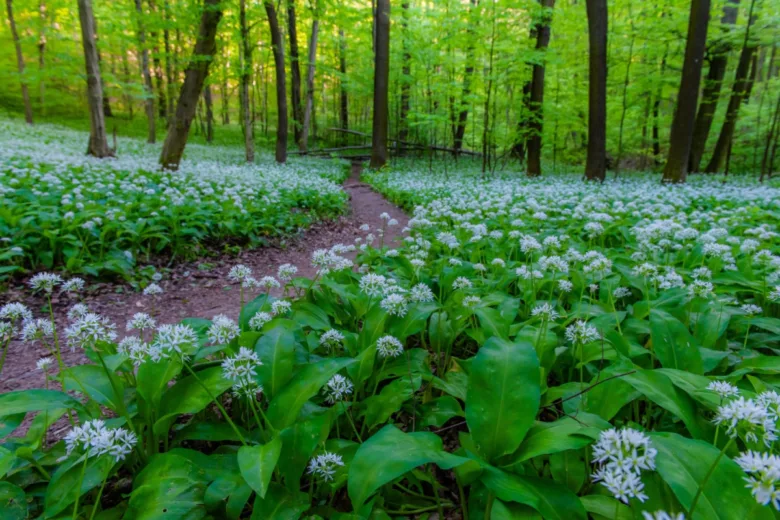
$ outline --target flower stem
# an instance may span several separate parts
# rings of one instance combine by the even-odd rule
[[[694,518],[693,514],[699,499],[718,464],[725,453],[735,440],[735,437],[729,440],[729,441],[720,452],[711,466],[697,490],[696,494],[693,499],[692,503],[687,516],[688,518],[692,519]]]
[[[77,490],[77,494],[76,498],[74,502],[74,506],[72,516],[72,520],[76,520],[78,513],[78,507],[79,501],[81,494],[81,490],[85,474],[87,462],[88,462],[88,456],[85,452],[84,457],[84,462],[82,466],[81,475],[79,480],[79,484]]]
[[[108,477],[107,475],[103,480],[93,507],[89,520],[93,520],[94,517],[100,504],[100,500]]]
[[[225,419],[234,431],[241,442],[244,446],[248,446],[244,438],[220,402],[216,398],[210,390],[195,373],[187,363],[186,364],[182,358],[182,363],[189,372],[205,391],[218,408],[223,415]]]

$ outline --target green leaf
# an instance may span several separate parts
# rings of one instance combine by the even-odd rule
[[[500,500],[516,502],[530,506],[540,513],[545,520],[571,520],[576,519],[587,520],[587,514],[582,504],[577,496],[564,486],[548,479],[510,474],[490,466],[486,466],[481,480]]]
[[[333,358],[324,360],[304,366],[271,402],[266,413],[268,419],[276,430],[281,430],[293,424],[305,402],[318,393],[330,378],[340,370],[356,361],[348,358]]]
[[[307,326],[315,330],[322,331],[326,331],[331,328],[329,317],[326,312],[319,307],[309,302],[298,302],[292,319],[303,326]]]
[[[189,459],[173,453],[167,453],[154,456],[144,470],[136,477],[129,502],[126,520],[154,520],[163,518],[168,519],[196,520],[207,516],[204,500],[207,481],[205,472]]]
[[[65,374],[65,380],[66,390],[80,392],[100,404],[109,408],[115,412],[121,410],[121,403],[116,402],[118,397],[115,394],[110,381],[105,371],[101,366],[93,365],[78,365],[69,369]],[[124,384],[116,377],[115,382],[118,386],[118,390],[123,396],[124,392]]]
[[[37,411],[55,410],[59,408],[73,408],[79,410],[83,410],[83,406],[77,400],[62,392],[54,390],[34,389],[30,390],[21,390],[0,394],[0,417],[5,417],[28,412]]]
[[[338,411],[336,408],[330,408],[327,412],[306,421],[299,421],[281,432],[282,448],[278,464],[279,470],[287,488],[294,492],[300,489],[300,480],[311,457],[317,446],[326,440],[330,431],[333,414],[330,410]]]
[[[588,474],[588,468],[579,450],[569,450],[552,454],[549,459],[551,473],[555,481],[564,485],[573,492],[576,493],[580,490],[584,483]]]
[[[310,504],[307,494],[300,492],[292,492],[273,482],[269,487],[268,492],[264,498],[257,496],[254,502],[251,520],[298,520],[303,513],[310,508]]]
[[[0,482],[0,517],[4,520],[25,520],[28,516],[28,507],[25,493],[23,489],[9,482]]]
[[[466,419],[477,449],[486,460],[491,461],[501,456],[515,451],[534,422],[539,408],[541,392],[539,363],[535,349],[527,342],[515,343],[495,337],[493,337],[480,348],[472,364],[466,401]]]
[[[109,456],[92,457],[88,459],[84,466],[85,455],[73,462],[60,466],[53,475],[46,489],[46,494],[44,499],[45,509],[45,516],[50,517],[56,515],[64,510],[80,496],[100,485],[114,465],[114,459]]]
[[[611,520],[635,520],[630,508],[616,499],[609,496],[599,495],[587,495],[579,498],[588,513],[604,517]],[[617,510],[617,517],[614,515]]]
[[[291,378],[295,359],[295,337],[293,332],[283,327],[275,327],[259,339],[255,345],[254,349],[263,364],[257,368],[257,374],[263,386],[263,391],[268,395],[269,399],[274,397]]]
[[[650,321],[651,337],[654,351],[663,367],[689,371],[698,374],[703,374],[703,366],[701,354],[698,345],[686,326],[673,316],[663,311],[653,309],[650,313]]]
[[[395,380],[384,386],[379,394],[370,397],[364,400],[362,404],[365,408],[365,422],[369,430],[373,429],[374,427],[387,421],[392,415],[400,410],[404,402],[411,398],[416,390],[418,390],[421,384],[421,377],[418,375],[414,375],[411,382],[408,377],[403,377]]]
[[[168,387],[168,383],[178,375],[182,369],[181,361],[177,358],[164,359],[157,362],[147,361],[139,366],[136,378],[137,382],[137,393],[142,398],[146,411],[159,410],[160,403],[163,393]]]
[[[420,411],[421,419],[419,425],[425,427],[432,427],[439,428],[449,420],[455,417],[464,417],[465,415],[460,403],[452,396],[445,395],[434,399],[422,405]]]
[[[501,339],[508,340],[509,336],[509,322],[501,315],[499,311],[488,307],[479,307],[474,310],[474,314],[479,318],[481,328],[486,332],[485,338],[496,337]]]
[[[577,415],[577,420],[570,417],[564,417],[553,422],[537,422],[528,432],[520,447],[511,457],[514,464],[542,455],[552,454],[562,451],[578,449],[590,444],[599,437],[601,431],[611,427],[609,423],[603,420],[597,415],[582,412]]]
[[[276,437],[271,441],[264,445],[252,446],[244,446],[238,450],[238,462],[241,473],[247,483],[261,498],[265,497],[267,490],[282,449],[282,442],[280,438]]]
[[[424,432],[404,433],[392,425],[387,425],[359,447],[351,463],[348,474],[348,493],[355,511],[359,510],[368,498],[382,486],[423,464],[434,463],[446,471],[469,460],[445,452],[442,447],[442,439],[435,434]]]
[[[655,433],[650,435],[653,446],[658,450],[655,462],[658,472],[671,489],[684,508],[688,512],[700,484],[704,483],[705,477],[718,458],[720,451],[708,442],[689,439],[673,433]],[[738,465],[726,456],[722,456],[701,493],[692,520],[736,519],[741,518],[749,519],[774,518],[768,507],[758,507],[750,492],[743,484],[744,473]]]
[[[197,378],[190,376],[180,380],[174,386],[167,390],[163,396],[159,411],[159,417],[154,426],[156,434],[165,434],[178,416],[184,414],[192,414],[202,411],[212,400],[212,395],[216,398],[232,386],[232,382],[223,377],[222,368],[218,366],[203,370],[197,373]]]

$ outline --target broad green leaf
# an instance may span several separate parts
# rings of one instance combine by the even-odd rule
[[[510,474],[486,465],[481,481],[500,499],[509,502],[516,502],[530,506],[540,513],[545,520],[572,520],[576,519],[587,520],[587,514],[582,504],[577,496],[564,486],[549,479],[516,475]]]
[[[529,430],[525,438],[516,452],[510,456],[514,464],[542,455],[552,454],[557,452],[582,448],[590,444],[599,437],[601,431],[611,427],[609,423],[603,420],[598,416],[583,412],[578,414],[576,420],[570,417],[564,417],[553,422],[537,422]]]
[[[274,397],[292,377],[295,354],[295,337],[293,332],[282,327],[275,327],[260,338],[255,345],[254,349],[263,364],[257,368],[258,378],[262,384],[264,393],[268,395],[269,399]]]
[[[178,415],[187,414],[193,414],[201,411],[212,402],[212,397],[217,398],[233,385],[231,381],[223,377],[222,368],[218,366],[205,369],[197,373],[197,377],[191,376],[182,379],[164,393],[159,411],[159,417],[154,426],[156,434],[165,434]]]
[[[21,390],[0,394],[0,417],[5,417],[28,412],[37,411],[55,410],[59,408],[73,408],[79,410],[83,409],[80,402],[65,393],[55,390],[33,389],[31,390]]]
[[[167,453],[154,456],[144,470],[135,478],[125,520],[157,520],[163,518],[168,519],[195,520],[207,517],[204,499],[207,482],[205,471],[200,468],[189,459],[173,453]]]
[[[495,337],[487,341],[479,350],[472,364],[465,410],[467,423],[478,451],[488,461],[515,451],[534,422],[539,408],[541,392],[539,362],[534,348],[529,342],[515,343]]]
[[[25,493],[23,489],[9,482],[0,481],[0,517],[4,520],[23,520],[28,518],[28,506]]]
[[[552,454],[549,459],[551,473],[555,481],[565,486],[575,493],[579,491],[585,482],[589,473],[588,468],[582,455],[580,450],[570,450],[566,451],[562,451]]]
[[[272,483],[269,488],[267,493],[264,498],[257,496],[254,501],[251,520],[298,520],[305,511],[309,509],[310,505],[309,499],[306,493],[290,491],[276,483]]]
[[[307,326],[315,330],[324,332],[331,328],[329,317],[326,312],[319,307],[309,302],[298,302],[292,319],[303,326]]]
[[[665,368],[670,368],[687,371],[698,374],[703,374],[703,366],[702,359],[697,342],[689,332],[687,327],[673,316],[663,311],[653,309],[650,313],[650,326],[653,349],[661,364]]]
[[[424,404],[420,407],[420,426],[428,426],[438,428],[454,417],[465,417],[465,414],[459,402],[452,396],[445,395],[434,399]]]
[[[105,455],[98,457],[87,458],[83,456],[76,460],[61,466],[52,476],[51,480],[46,488],[46,492],[44,500],[46,517],[53,517],[64,510],[75,501],[77,497],[83,495],[101,484],[108,475],[114,464],[114,460],[111,456]]]
[[[300,480],[311,457],[317,446],[327,439],[331,426],[333,413],[329,411],[306,421],[299,421],[281,432],[282,448],[278,464],[280,473],[285,482],[285,486],[292,491],[300,490]],[[338,411],[336,407],[329,410]]]
[[[282,442],[280,438],[276,437],[271,441],[264,445],[252,446],[244,446],[238,450],[238,462],[241,473],[247,483],[261,498],[265,497],[271,479],[282,449]]]
[[[153,410],[159,410],[160,403],[163,392],[168,388],[168,383],[177,376],[182,371],[181,361],[177,358],[171,358],[169,359],[163,359],[157,362],[147,361],[139,366],[136,378],[137,382],[137,391],[148,411]]]
[[[478,317],[481,327],[485,332],[485,338],[497,337],[501,339],[508,340],[509,336],[509,322],[501,315],[499,311],[488,307],[479,307],[474,310],[474,314]]]
[[[650,435],[653,446],[659,451],[656,458],[657,471],[672,490],[686,511],[690,509],[693,499],[708,473],[718,459],[719,450],[707,442],[689,439],[673,433],[654,433]],[[704,487],[691,520],[740,519],[769,519],[774,518],[769,508],[758,506],[743,482],[745,475],[739,466],[727,456],[723,456],[717,463]]]
[[[445,452],[442,447],[442,439],[435,434],[424,432],[404,433],[392,425],[387,425],[359,447],[350,465],[348,475],[348,493],[355,511],[359,510],[368,498],[382,486],[423,464],[434,463],[443,469],[450,469],[469,460]]]
[[[364,412],[365,422],[369,430],[380,424],[385,423],[392,415],[400,410],[404,402],[411,398],[416,390],[418,390],[421,384],[421,379],[419,375],[414,375],[411,380],[407,377],[402,377],[391,382],[382,388],[379,394],[370,397],[364,400],[361,404],[364,408]]]
[[[611,520],[634,520],[634,517],[629,507],[616,499],[609,496],[601,495],[589,495],[580,497],[580,499],[587,512]],[[614,515],[617,510],[617,516]]]
[[[269,421],[273,424],[275,429],[280,430],[292,425],[306,401],[318,393],[331,377],[340,370],[352,364],[355,360],[347,358],[333,358],[324,360],[304,366],[274,398],[271,402],[266,413]]]
[[[193,422],[182,429],[176,432],[175,437],[176,442],[182,442],[186,440],[194,440],[216,442],[222,442],[226,441],[233,442],[240,442],[240,439],[233,428],[227,422]],[[235,425],[245,439],[248,435],[247,433],[241,426]]]
[[[65,384],[67,390],[80,392],[90,398],[102,405],[107,407],[116,412],[121,410],[122,403],[117,403],[118,396],[116,396],[110,380],[102,366],[92,365],[78,365],[69,369],[65,374]],[[120,379],[115,378],[115,382],[121,395],[124,395],[124,386]]]

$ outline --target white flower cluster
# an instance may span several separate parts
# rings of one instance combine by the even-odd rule
[[[325,396],[328,403],[333,404],[344,399],[352,393],[353,389],[353,384],[351,380],[339,374],[335,374],[327,383],[323,389],[323,393]]]
[[[763,505],[771,504],[775,509],[780,511],[780,457],[772,454],[749,451],[740,455],[735,461],[749,476],[745,477],[747,485],[757,502]]]
[[[216,344],[225,344],[229,343],[234,339],[240,335],[240,327],[231,319],[224,315],[218,315],[213,318],[212,323],[207,332],[207,335],[210,342]]]
[[[106,454],[111,456],[118,462],[123,460],[131,453],[137,442],[137,436],[132,432],[123,428],[109,429],[102,420],[91,420],[80,426],[75,426],[65,435],[66,452],[68,456],[75,452],[85,453],[87,457],[96,457]]]
[[[222,361],[223,378],[233,381],[233,394],[238,397],[244,396],[249,397],[253,397],[262,392],[262,388],[257,382],[257,368],[262,365],[258,355],[253,351],[245,347],[240,347],[239,352],[232,356],[228,356]]]
[[[630,428],[625,428],[618,430],[613,428],[601,432],[599,440],[593,447],[593,457],[594,463],[598,464],[598,469],[592,476],[594,482],[600,482],[618,499],[627,504],[630,498],[636,498],[643,503],[648,497],[643,493],[644,485],[640,478],[642,470],[655,471],[655,458],[657,451],[652,445],[649,437],[641,432]]]
[[[717,411],[714,421],[717,426],[726,426],[726,433],[733,438],[739,436],[749,442],[756,442],[760,440],[768,447],[778,438],[776,426],[777,418],[776,414],[770,411],[769,407],[762,401],[740,397],[720,406]]]
[[[332,481],[338,468],[345,466],[341,456],[337,454],[329,452],[324,452],[311,460],[308,466],[308,473],[327,482]]]

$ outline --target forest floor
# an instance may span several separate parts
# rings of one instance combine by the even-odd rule
[[[240,309],[238,285],[228,281],[227,273],[235,264],[244,264],[252,269],[257,278],[267,275],[275,275],[279,266],[288,263],[298,266],[298,276],[314,278],[315,270],[310,261],[312,253],[317,249],[328,248],[338,243],[351,244],[359,236],[366,235],[358,229],[362,224],[368,224],[372,230],[382,228],[381,214],[386,212],[400,224],[386,229],[385,244],[400,245],[401,230],[408,223],[408,215],[360,180],[361,164],[353,163],[350,176],[342,186],[350,194],[348,214],[335,221],[318,223],[298,236],[271,246],[245,251],[235,257],[225,255],[177,265],[159,284],[165,291],[161,296],[151,297],[137,293],[127,294],[128,285],[112,283],[99,284],[96,289],[84,297],[83,301],[91,310],[107,318],[116,325],[120,338],[124,336],[126,322],[137,312],[152,313],[159,324],[176,323],[187,317],[211,318],[221,313],[237,319]],[[0,393],[33,388],[42,388],[45,382],[43,372],[36,369],[36,362],[49,354],[43,346],[12,341],[0,385]],[[0,298],[0,304],[13,301],[34,302],[34,308],[45,309],[45,300],[41,297],[31,298],[28,287],[19,284]],[[60,337],[65,327],[67,309],[76,302],[66,296],[54,298],[53,306]],[[62,348],[63,360],[66,365],[71,366],[88,362],[83,352]],[[208,263],[209,269],[201,268],[204,263]]]

